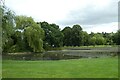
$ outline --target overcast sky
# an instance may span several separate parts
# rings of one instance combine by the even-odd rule
[[[15,12],[17,16],[18,15],[24,15],[33,17],[35,21],[41,22],[42,21],[46,21],[50,23],[54,23],[60,26],[61,30],[62,29],[67,26],[73,27],[72,26],[75,24],[80,24],[83,29],[83,30],[88,32],[89,34],[92,30],[92,32],[116,32],[116,31],[118,28],[118,1],[120,0],[5,0],[5,5]]]

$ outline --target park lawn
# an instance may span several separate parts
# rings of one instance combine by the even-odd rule
[[[7,60],[3,60],[3,64],[2,77],[5,78],[118,78],[118,59],[117,57],[113,57],[111,58],[102,58],[86,59],[85,58],[83,59],[65,60],[45,61],[23,61]]]

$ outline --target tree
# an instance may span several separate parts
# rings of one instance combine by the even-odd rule
[[[94,36],[90,38],[90,44],[94,46],[96,45],[96,36],[95,38]]]
[[[65,27],[62,31],[62,32],[64,35],[64,37],[63,42],[64,46],[79,46],[83,45],[83,33],[82,29],[80,25],[73,25],[73,27],[71,28],[69,27]]]
[[[65,46],[72,46],[72,39],[71,41],[72,37],[71,39],[72,31],[73,30],[69,27],[65,27],[62,31],[63,35],[64,33],[63,44]]]
[[[120,45],[120,28],[113,36],[113,41],[115,44]]]
[[[44,31],[39,27],[38,26],[36,23],[33,27],[27,27],[25,30],[25,35],[27,39],[29,45],[33,50],[35,52],[42,52],[43,50],[43,43],[42,38],[43,40],[43,35]]]
[[[91,45],[104,45],[106,42],[105,38],[100,34],[94,34],[93,38],[92,36],[90,40]]]
[[[63,35],[59,28],[59,26],[55,24],[50,24],[46,22],[40,22],[41,27],[42,27],[45,32],[44,45],[44,47],[45,49],[57,47],[61,47],[63,44]]]
[[[98,34],[96,36],[95,34],[96,40],[96,44],[99,45],[104,45],[106,42],[105,38],[102,36]]]
[[[85,31],[83,31],[83,45],[86,46],[90,45],[90,39],[89,41],[90,37],[89,34]]]
[[[2,14],[0,14],[1,17],[2,15],[2,48],[3,50],[1,51],[5,52],[9,52],[10,49],[13,44],[13,39],[11,37],[14,33],[15,31],[14,26],[15,28],[14,22],[15,24],[14,20],[15,22],[14,18],[15,16],[13,12],[14,11],[12,11],[6,7],[4,6],[0,6],[0,9]]]
[[[71,36],[72,40],[71,38],[72,42],[72,45],[75,46],[81,46],[83,43],[82,39],[83,39],[82,29],[80,25],[73,25],[72,30],[72,35]]]
[[[54,38],[53,39],[52,45],[54,45],[54,47],[59,47],[63,46],[63,35],[59,28],[59,26],[55,24],[50,24],[51,28],[51,32],[54,34],[50,35]]]
[[[43,44],[44,32],[42,28],[41,29],[40,25],[36,24],[32,18],[31,17],[21,16],[16,16],[16,32],[19,32],[20,34],[18,38],[21,38],[16,40],[18,41],[16,42],[20,42],[19,43],[15,45],[19,45],[24,44],[22,46],[26,45],[27,46],[23,48],[30,47],[31,48],[33,52],[41,52],[45,49],[43,49]]]
[[[0,24],[0,54],[2,54],[2,24]],[[2,6],[0,4],[0,22],[2,22],[2,16],[3,12],[2,14],[3,10],[2,12]]]
[[[111,33],[102,32],[101,34],[102,34],[106,41],[106,43],[104,44],[109,45],[113,45],[113,41],[112,38],[114,34],[113,32]]]

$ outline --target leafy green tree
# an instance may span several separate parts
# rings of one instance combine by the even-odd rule
[[[90,38],[90,44],[94,46],[96,45],[96,36],[95,38],[94,36]]]
[[[89,34],[85,31],[83,31],[83,45],[86,46],[90,45],[90,38]]]
[[[41,29],[40,25],[36,24],[36,22],[34,22],[34,20],[30,17],[22,16],[16,16],[16,30],[18,33],[19,31],[21,35],[18,35],[20,39],[17,39],[18,44],[16,45],[19,45],[24,44],[22,46],[26,45],[26,46],[31,48],[33,52],[41,52],[45,49],[43,49],[43,44],[44,32],[42,28]],[[24,48],[26,48],[25,46]]]
[[[103,36],[99,34],[94,34],[93,38],[92,36],[90,40],[91,45],[104,45],[106,42],[105,38]]]
[[[64,33],[63,44],[65,46],[72,46],[72,39],[71,41],[72,37],[71,39],[72,31],[73,30],[69,27],[65,27],[62,31],[63,35]]]
[[[96,44],[99,45],[104,45],[106,41],[104,37],[98,34],[96,36],[95,34],[96,40]]]
[[[14,20],[15,22],[14,18],[15,16],[13,12],[14,11],[12,11],[6,7],[4,6],[0,6],[1,11],[2,11],[0,15],[2,16],[2,48],[3,50],[1,51],[5,52],[9,52],[10,47],[13,45],[13,39],[11,37],[14,33],[15,31],[14,26],[15,28],[14,22],[15,24]]]
[[[79,46],[83,45],[83,33],[82,29],[80,25],[73,25],[73,27],[71,28],[69,27],[65,27],[62,31],[62,32],[64,35],[64,37],[63,42],[64,46]]]
[[[44,47],[45,49],[57,47],[61,47],[63,44],[63,35],[59,28],[59,26],[55,24],[50,24],[46,22],[40,22],[41,27],[42,27],[45,32],[44,45]]]
[[[120,45],[120,29],[114,34],[113,38],[113,42],[118,45]]]
[[[72,40],[71,38],[72,42],[72,45],[75,46],[81,46],[83,43],[82,39],[83,39],[82,29],[80,25],[73,25],[72,30],[72,36],[71,34]]]
[[[2,12],[2,6],[0,4],[0,54],[2,54],[2,23],[1,25],[2,21],[2,16],[3,12],[2,14],[3,10]]]
[[[52,33],[53,33],[53,41],[55,42],[52,42],[54,46],[55,47],[59,47],[63,46],[63,35],[59,28],[59,26],[55,24],[50,24]]]
[[[104,44],[109,45],[113,45],[114,44],[112,39],[114,34],[113,32],[111,33],[101,32],[103,33],[101,33],[106,40],[106,43]]]

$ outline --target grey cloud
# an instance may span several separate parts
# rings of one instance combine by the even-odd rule
[[[58,22],[59,24],[68,25],[76,24],[87,25],[103,24],[106,23],[117,22],[118,20],[118,8],[117,10],[118,7],[117,2],[113,0],[113,1],[109,7],[104,7],[101,9],[97,8],[99,9],[95,9],[95,7],[90,5],[83,9],[82,11],[78,9],[76,10],[71,11],[66,17],[65,20],[60,21]]]

